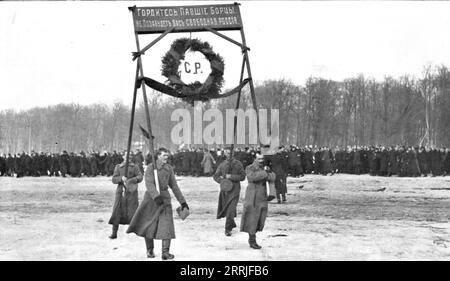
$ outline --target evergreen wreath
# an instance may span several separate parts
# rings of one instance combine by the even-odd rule
[[[209,100],[208,95],[216,95],[220,93],[224,80],[223,76],[224,70],[224,59],[218,54],[214,53],[208,42],[202,42],[197,39],[181,38],[176,40],[172,43],[171,48],[162,59],[162,75],[166,77],[168,85],[185,95],[194,98],[205,101]],[[197,81],[186,85],[181,79],[178,70],[181,60],[185,59],[185,54],[188,49],[195,51],[201,52],[207,59],[210,62],[211,72],[203,84]]]

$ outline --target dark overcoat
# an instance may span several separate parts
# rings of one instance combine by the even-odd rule
[[[172,167],[168,164],[164,164],[158,159],[156,163],[158,177],[160,188],[160,194],[155,187],[154,167],[152,162],[147,166],[144,174],[146,190],[144,197],[133,217],[127,230],[127,233],[134,233],[139,236],[151,239],[171,239],[175,238],[175,232],[173,218],[173,214],[169,189],[170,187],[178,202],[181,204],[186,202],[181,191],[178,187]],[[163,200],[163,204],[158,206],[154,200],[159,194]]]
[[[433,176],[434,175],[441,175],[442,172],[441,167],[441,156],[439,150],[433,149],[430,154],[431,164],[431,168]]]
[[[267,194],[266,181],[274,181],[276,176],[273,172],[267,172],[260,167],[255,160],[252,164],[246,167],[245,172],[247,177],[248,183],[245,195],[243,210],[240,228],[240,231],[249,233],[250,234],[254,234],[258,231],[262,231],[264,227],[267,216],[268,208]]]
[[[389,162],[388,152],[386,150],[382,150],[380,153],[380,160],[379,173],[383,175],[387,174],[388,170],[388,160]]]
[[[288,164],[290,173],[294,176],[299,176],[297,175],[303,174],[303,169],[302,165],[301,152],[299,149],[295,149],[288,152]]]
[[[287,157],[288,156],[283,153],[276,153],[276,154],[269,156],[268,155],[268,159],[271,163],[271,168],[274,173],[276,174],[275,183],[276,194],[286,194],[287,192],[287,176],[288,164]]]
[[[191,159],[191,153],[189,151],[185,151],[183,152],[182,153],[182,172],[184,173],[188,173],[190,171]]]
[[[216,162],[211,154],[212,153],[206,152],[208,153],[204,153],[203,160],[202,158],[201,165],[202,165],[204,174],[209,174],[214,172],[214,166]]]
[[[137,187],[138,183],[142,182],[143,178],[142,174],[138,166],[131,162],[129,162],[128,173],[125,191],[123,195],[124,187],[121,182],[124,175],[125,177],[125,163],[117,164],[114,170],[112,181],[114,184],[118,184],[116,191],[114,204],[112,214],[108,224],[129,224],[138,206],[138,189]]]
[[[429,163],[428,159],[429,159],[427,151],[424,150],[418,153],[418,160],[420,169],[422,173],[423,174],[428,175],[430,171]]]
[[[225,160],[221,162],[216,171],[213,178],[216,182],[220,184],[227,174],[232,174],[230,179],[233,183],[233,187],[229,192],[220,191],[219,196],[217,214],[217,219],[225,217],[236,217],[236,208],[239,200],[240,190],[241,190],[240,181],[245,180],[245,172],[242,163],[236,159],[232,159],[230,166],[230,160]]]
[[[332,172],[331,160],[332,158],[331,152],[328,150],[323,150],[321,156],[321,161],[322,165],[321,168],[321,173],[327,173]]]
[[[412,150],[408,152],[408,174],[412,176],[416,176],[421,174],[419,163],[417,157],[417,153],[414,151]]]
[[[304,160],[306,160],[301,162],[304,164],[304,171],[307,173],[311,173],[311,172],[313,169],[313,155],[312,151],[308,150],[307,149],[304,153]]]
[[[443,162],[443,169],[447,176],[448,175],[450,174],[450,152],[446,152]]]

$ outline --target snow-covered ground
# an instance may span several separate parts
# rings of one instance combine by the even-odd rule
[[[301,178],[288,178],[288,200],[286,204],[270,203],[265,229],[257,235],[257,242],[264,247],[260,250],[253,250],[248,246],[246,233],[240,233],[237,227],[230,238],[224,235],[224,219],[216,220],[216,214],[219,186],[210,178],[176,177],[191,209],[191,215],[183,222],[174,214],[177,239],[172,241],[171,253],[175,254],[175,260],[259,260],[450,260],[450,177],[420,178],[393,178],[347,175],[322,176],[309,175]],[[156,239],[156,259],[146,259],[144,239],[131,234],[125,234],[126,226],[120,226],[118,239],[112,241],[108,237],[112,228],[107,223],[112,209],[115,187],[107,177],[85,178],[10,178],[0,177],[0,260],[139,260],[160,261],[161,243]],[[239,226],[246,183],[243,182],[236,221]],[[139,187],[139,198],[143,196],[145,188],[142,182]],[[173,197],[174,208],[179,205]]]

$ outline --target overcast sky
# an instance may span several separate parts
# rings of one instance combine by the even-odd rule
[[[419,77],[425,64],[444,64],[450,67],[450,2],[396,2],[374,1],[350,2],[242,1],[240,7],[247,43],[251,50],[249,54],[254,80],[286,78],[301,86],[309,76],[341,80],[361,73],[381,80],[386,75],[397,77],[406,73]],[[132,18],[127,6],[160,6],[206,4],[211,2],[178,1],[174,2],[141,1],[123,2],[64,2],[0,2],[0,110],[10,108],[18,110],[61,103],[72,103],[89,104],[97,102],[112,103],[120,98],[127,104],[131,104],[135,65],[131,58],[131,52],[136,50]],[[160,75],[161,59],[175,39],[182,37],[198,38],[211,44],[215,52],[223,56],[225,61],[225,87],[237,87],[241,63],[240,48],[210,33],[197,33],[180,33],[169,35],[161,41],[144,56],[144,74],[162,82],[166,79]],[[142,35],[141,48],[155,39],[158,35]],[[240,42],[240,33],[237,31],[222,32]],[[216,4],[233,3],[217,0]]]

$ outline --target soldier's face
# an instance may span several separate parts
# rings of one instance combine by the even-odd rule
[[[256,156],[256,160],[260,166],[263,166],[264,162],[264,156],[260,154],[257,154]]]
[[[170,154],[166,152],[162,152],[158,157],[159,160],[165,164],[168,162],[169,155]]]

